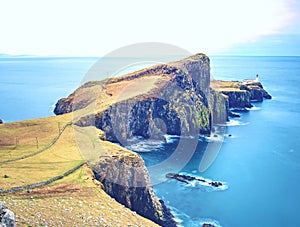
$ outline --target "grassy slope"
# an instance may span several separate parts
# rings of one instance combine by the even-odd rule
[[[21,192],[13,194],[0,194],[0,201],[3,201],[11,210],[15,212],[19,226],[98,226],[157,226],[155,224],[131,211],[108,196],[101,188],[101,184],[93,180],[92,174],[88,166],[84,166],[67,177],[48,185],[29,192]],[[0,188],[6,188],[25,185],[42,181],[49,179],[65,172],[79,163],[83,161],[74,137],[73,126],[67,127],[58,140],[51,148],[39,154],[29,158],[9,163],[0,164]],[[39,145],[39,149],[49,144],[58,133],[58,121],[61,128],[73,118],[71,114],[0,125],[0,162],[5,160],[23,156],[37,151],[36,140],[38,136]],[[18,145],[15,144],[16,136],[19,141]],[[10,178],[3,178],[5,173]],[[104,146],[108,146],[106,142]]]

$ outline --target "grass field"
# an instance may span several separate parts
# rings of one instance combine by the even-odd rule
[[[138,215],[117,202],[106,194],[102,189],[101,183],[94,180],[93,175],[89,167],[85,165],[73,173],[62,179],[45,186],[28,191],[22,191],[10,194],[6,193],[0,194],[0,201],[2,201],[15,213],[17,220],[17,226],[148,226],[157,226],[156,224]],[[74,127],[71,125],[65,128],[61,135],[54,144],[40,153],[31,157],[16,161],[0,164],[0,188],[5,189],[17,186],[23,186],[47,180],[56,176],[64,173],[75,166],[85,161],[77,145],[77,142],[74,136]],[[67,114],[58,116],[6,124],[0,125],[0,162],[21,157],[25,155],[32,154],[50,145],[61,130],[72,118],[72,114]],[[96,129],[88,128],[81,132],[89,139],[95,139],[94,135],[90,136],[89,132],[93,133]],[[105,146],[109,146],[107,142],[103,142]],[[96,143],[101,144],[100,140]]]

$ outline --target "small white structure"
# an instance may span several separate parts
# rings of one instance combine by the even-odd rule
[[[259,75],[257,73],[255,80],[255,82],[259,82]]]

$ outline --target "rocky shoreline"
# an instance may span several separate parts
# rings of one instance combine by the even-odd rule
[[[131,138],[140,137],[147,139],[164,140],[164,134],[183,136],[198,135],[210,136],[213,129],[213,124],[224,123],[231,117],[239,117],[230,110],[237,108],[245,110],[252,107],[251,101],[260,101],[272,98],[264,89],[261,83],[257,80],[231,81],[210,81],[210,60],[205,54],[198,54],[176,62],[158,65],[122,76],[101,81],[88,82],[80,87],[66,98],[62,98],[57,102],[54,112],[58,115],[73,112],[75,124],[80,127],[94,126],[103,132],[100,139],[126,146]],[[139,155],[127,154],[125,149],[117,149],[110,155],[101,156],[93,168],[96,179],[102,183],[106,192],[122,204],[149,219],[163,226],[177,226],[170,211],[154,194],[150,181],[148,173],[143,161]],[[168,173],[167,177],[187,183],[192,180],[205,181],[194,177]],[[217,187],[221,186],[222,182],[210,182],[210,186]],[[122,183],[117,183],[112,179],[121,179]]]

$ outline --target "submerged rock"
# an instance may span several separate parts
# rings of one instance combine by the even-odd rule
[[[16,222],[15,218],[14,213],[7,208],[2,201],[1,203],[0,201],[0,227],[16,227]]]
[[[214,187],[218,187],[224,185],[220,182],[215,182],[213,181],[211,182],[204,179],[199,178],[187,175],[171,173],[167,173],[169,174],[166,174],[166,177],[171,179],[175,179],[181,182],[183,182],[187,184],[191,183],[189,182],[196,180],[194,181],[205,182]]]
[[[205,223],[201,226],[204,227],[217,227],[214,225],[209,223]]]

